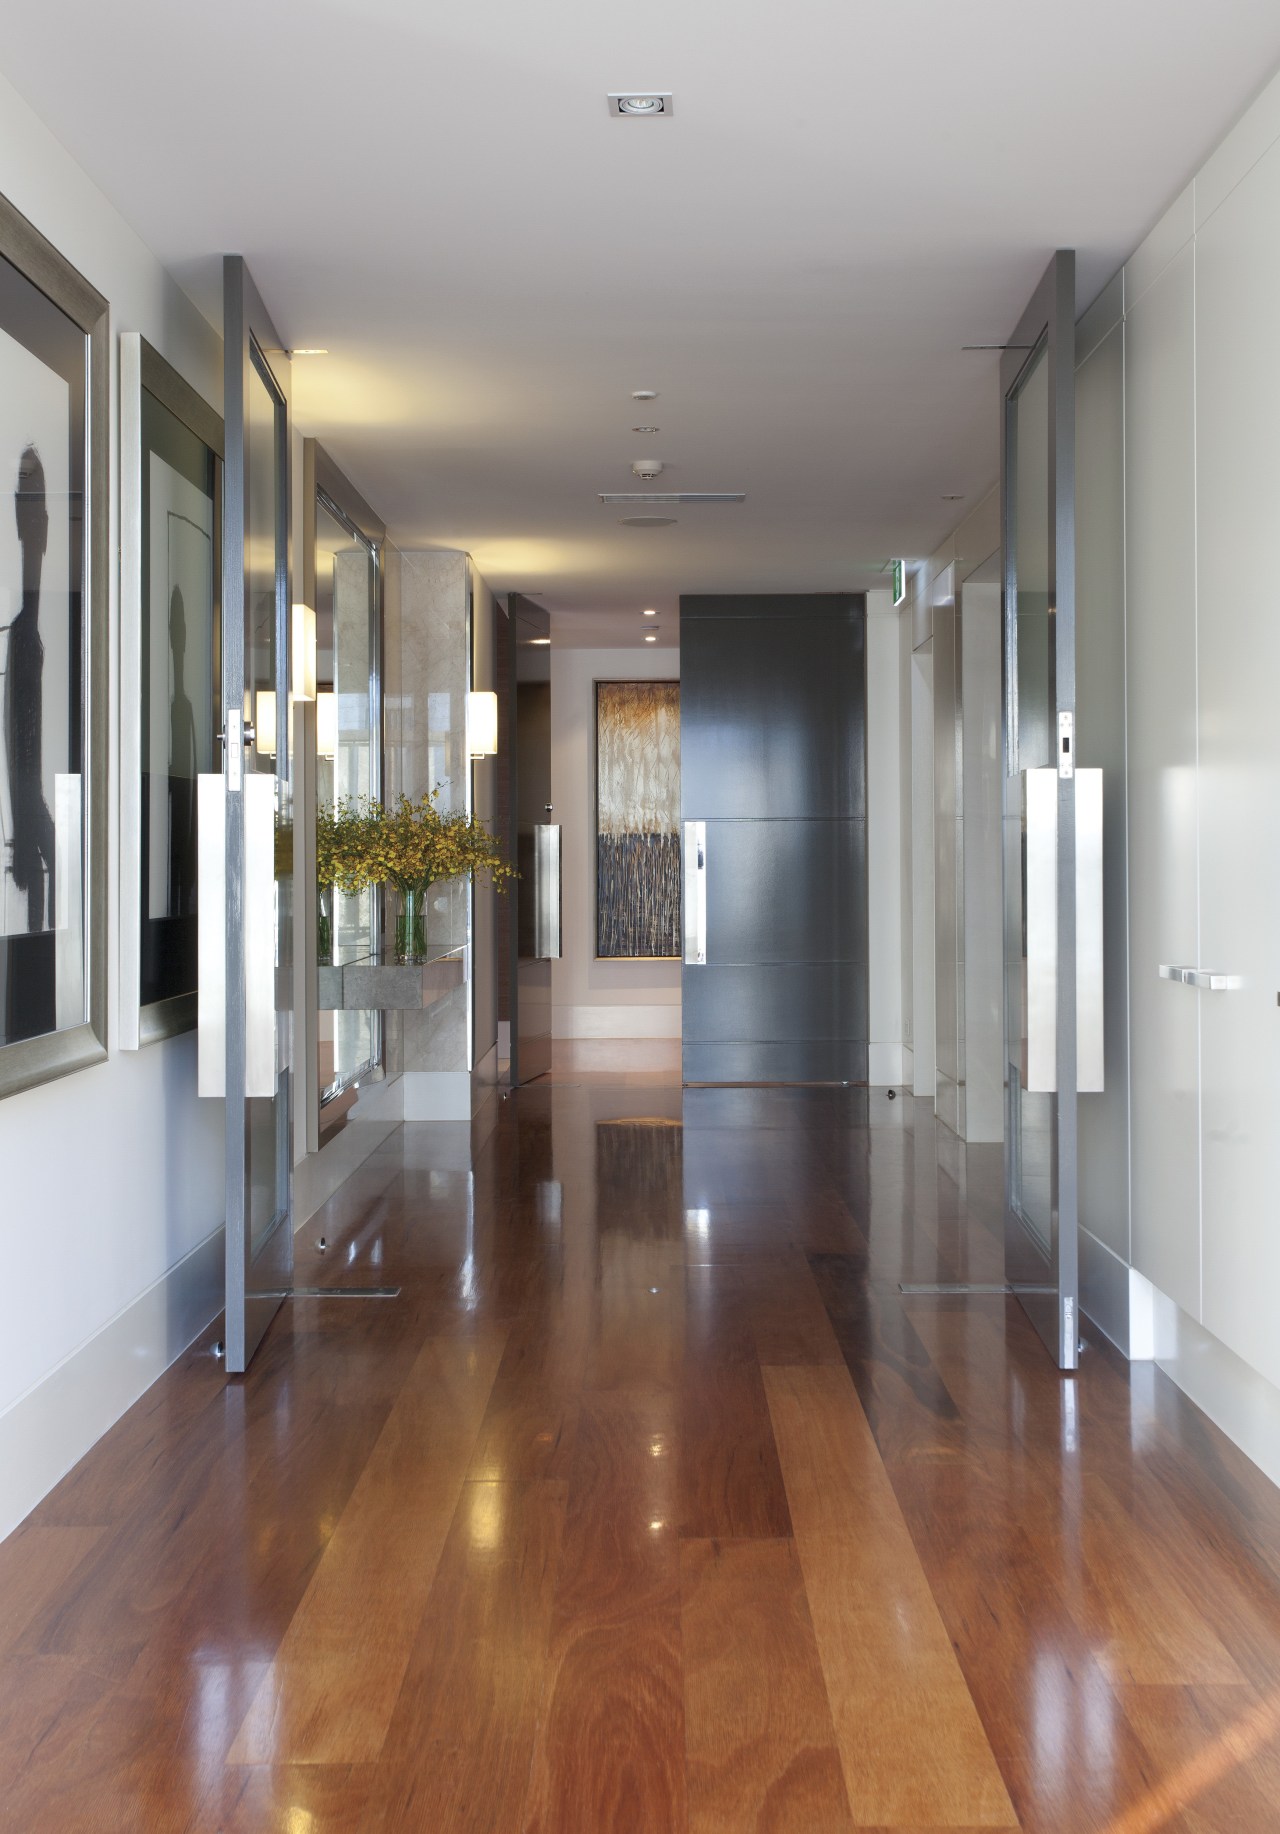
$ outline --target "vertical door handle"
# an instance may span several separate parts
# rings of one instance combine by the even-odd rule
[[[562,906],[561,827],[557,824],[535,824],[534,831],[533,870],[534,928],[534,958],[541,960],[560,959],[562,952]]]
[[[688,965],[706,965],[706,927],[707,905],[706,876],[706,823],[701,821],[684,823],[684,884],[683,891],[684,945],[683,962]]]
[[[264,772],[241,774],[245,830],[243,908],[245,980],[245,1095],[272,1097],[276,1091],[276,974],[275,777]],[[220,1098],[226,1094],[227,988],[226,778],[219,772],[198,776],[198,1094]]]

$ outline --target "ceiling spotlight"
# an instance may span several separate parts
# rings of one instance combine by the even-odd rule
[[[963,493],[954,493],[952,494],[944,494],[941,500],[949,502],[964,501]]]
[[[550,636],[542,636],[528,639],[529,644],[535,646],[549,646],[551,642]]]
[[[655,435],[661,430],[656,426],[635,426],[631,430],[634,434],[647,435]]]
[[[660,528],[674,525],[678,519],[671,517],[664,517],[639,515],[626,517],[619,519],[620,525],[638,528]]]
[[[655,643],[658,641],[656,632],[649,632],[651,633],[646,633],[643,640],[647,643]]]
[[[652,608],[646,608],[642,615],[647,618],[651,618],[656,616],[656,609]]]
[[[610,115],[651,117],[668,116],[673,113],[673,98],[669,92],[628,92],[622,93],[610,92],[608,99]]]
[[[294,358],[321,357],[329,355],[329,350],[324,347],[295,347],[288,354]]]
[[[632,399],[638,401],[646,401],[658,399],[658,391],[650,389],[639,389],[632,392]]]

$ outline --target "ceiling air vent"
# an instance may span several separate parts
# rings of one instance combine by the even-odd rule
[[[651,505],[688,505],[738,503],[745,501],[746,492],[669,492],[642,491],[638,492],[599,492],[599,499],[602,503],[612,505],[640,504]]]

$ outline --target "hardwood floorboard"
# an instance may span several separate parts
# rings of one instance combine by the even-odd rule
[[[1019,1823],[846,1369],[766,1367],[765,1381],[852,1812],[858,1826],[929,1822],[956,1827],[1016,1827]]]
[[[414,1639],[468,1468],[504,1347],[501,1337],[475,1344],[430,1339],[423,1347],[335,1529],[229,1755],[231,1765],[274,1763],[360,1764],[378,1758]]]
[[[467,1482],[462,1492],[381,1755],[378,1786],[365,1813],[369,1834],[416,1830],[438,1834],[502,1834],[521,1829],[538,1714],[547,1677],[550,1622],[565,1514],[566,1484],[540,1479],[516,1483]]]
[[[535,1743],[524,1825],[527,1834],[566,1834],[570,1828],[619,1830],[621,1834],[685,1834],[686,1814],[680,1615],[679,1543],[674,1528],[674,1400],[664,1389],[597,1392],[585,1396],[570,1484],[563,1550],[550,1632],[547,1688]]]
[[[853,1826],[801,1570],[793,1542],[783,1540],[689,1540],[681,1546],[682,1642],[689,1827],[692,1834],[815,1834],[846,1834]]]

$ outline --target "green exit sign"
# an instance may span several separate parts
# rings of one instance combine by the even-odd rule
[[[893,596],[893,603],[895,607],[902,604],[906,596],[905,577],[905,564],[903,560],[897,559],[892,562]]]

